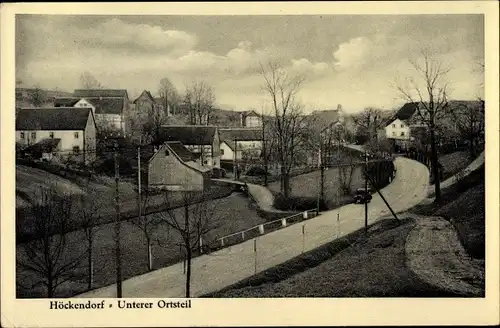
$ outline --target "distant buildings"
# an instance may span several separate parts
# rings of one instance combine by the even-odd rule
[[[240,160],[244,159],[258,158],[261,156],[263,135],[261,129],[251,128],[222,128],[219,130],[220,138],[220,142],[221,160],[233,160],[235,159]]]
[[[16,141],[19,145],[29,147],[24,150],[30,152],[38,157],[46,159],[56,157],[72,157],[79,161],[87,162],[95,158],[96,140],[96,125],[92,109],[87,107],[76,108],[72,107],[60,107],[56,108],[25,108],[17,110],[16,123]]]
[[[129,101],[127,90],[121,89],[76,89],[71,97],[58,97],[54,98],[54,107],[87,107],[93,110],[98,128],[102,130],[107,130],[117,132],[124,134],[127,133],[126,124],[125,125]]]
[[[251,128],[262,127],[262,116],[257,113],[253,110],[249,110],[251,111],[244,111],[240,113],[240,123],[241,127],[246,127]]]

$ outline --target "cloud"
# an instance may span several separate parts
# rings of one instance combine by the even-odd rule
[[[292,65],[291,70],[299,74],[306,75],[314,74],[315,75],[319,75],[326,74],[329,68],[330,68],[328,64],[324,62],[313,63],[306,58],[302,58],[297,60],[293,59],[291,61]]]
[[[355,68],[353,69],[362,67],[365,63],[365,59],[370,53],[373,46],[372,42],[368,38],[364,37],[357,37],[339,45],[337,50],[333,54],[335,60],[334,65],[337,69],[341,70]]]

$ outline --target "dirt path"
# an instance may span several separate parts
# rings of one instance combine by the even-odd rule
[[[484,280],[484,261],[483,263],[468,256],[460,242],[457,234],[451,223],[440,217],[418,217],[414,228],[409,234],[407,238],[405,247],[407,259],[407,266],[411,270],[424,281],[431,284],[452,292],[462,294],[465,296],[474,296],[479,297],[484,296],[485,291]]]

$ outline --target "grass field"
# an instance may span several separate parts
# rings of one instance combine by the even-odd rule
[[[251,208],[249,200],[243,195],[235,193],[230,196],[222,199],[207,202],[210,209],[214,209],[214,221],[219,227],[208,234],[206,240],[219,236],[257,225],[265,221]],[[122,274],[125,279],[147,272],[147,246],[141,230],[128,221],[122,223],[121,236],[123,270]],[[94,247],[95,287],[102,287],[115,282],[114,224],[107,224],[98,227]],[[82,231],[68,234],[68,248],[64,255],[67,259],[76,256],[81,256],[83,260],[82,267],[74,273],[74,277],[60,288],[57,297],[68,297],[86,291],[87,284],[86,267],[86,245]],[[161,225],[153,235],[153,240],[157,241],[152,247],[154,270],[179,262],[180,256],[178,243],[179,237],[172,229],[168,229],[166,225]],[[17,297],[45,297],[46,292],[44,286],[40,285],[40,278],[31,273],[22,270],[18,263],[17,272]],[[17,245],[17,260],[23,262],[26,258],[22,245]],[[183,209],[179,209],[174,212],[179,213]]]
[[[304,174],[297,176],[291,178],[291,185],[292,195],[302,197],[317,197],[318,195],[320,183],[320,171],[315,171],[313,172]],[[330,168],[324,172],[325,176],[325,200],[328,208],[333,208],[338,204],[344,204],[352,199],[352,195],[343,196],[338,183],[338,168]],[[358,188],[364,187],[364,181],[362,174],[361,167],[358,166],[353,172],[351,189],[354,191]],[[280,182],[277,181],[269,184],[269,189],[275,194],[280,192]]]
[[[207,296],[212,297],[430,297],[455,296],[430,286],[423,282],[405,266],[405,243],[406,237],[414,225],[414,220],[406,219],[403,224],[399,226],[392,220],[386,220],[376,223],[371,227],[367,238],[359,231],[304,254],[224,290]]]
[[[459,151],[461,152],[456,152],[440,156],[439,161],[443,166],[443,181],[450,177],[454,175],[461,170],[467,167],[471,163],[473,159],[469,158],[469,151]]]

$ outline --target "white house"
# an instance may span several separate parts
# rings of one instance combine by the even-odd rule
[[[407,122],[404,121],[398,118],[397,118],[393,120],[385,127],[386,138],[392,139],[403,140],[409,140],[410,138],[410,131],[411,133],[410,127]]]
[[[262,147],[262,133],[261,129],[249,128],[219,128],[220,141],[221,160],[233,160],[235,159],[240,160],[245,157],[246,159],[257,158],[261,157]]]
[[[16,142],[23,146],[33,146],[38,144],[44,148],[49,144],[61,157],[68,156],[73,156],[87,162],[95,158],[96,140],[96,125],[92,109],[85,107],[78,108],[72,107],[58,107],[56,108],[24,108],[18,110],[16,118]],[[46,139],[59,139],[59,141],[47,143]],[[46,154],[47,150],[42,152]]]

